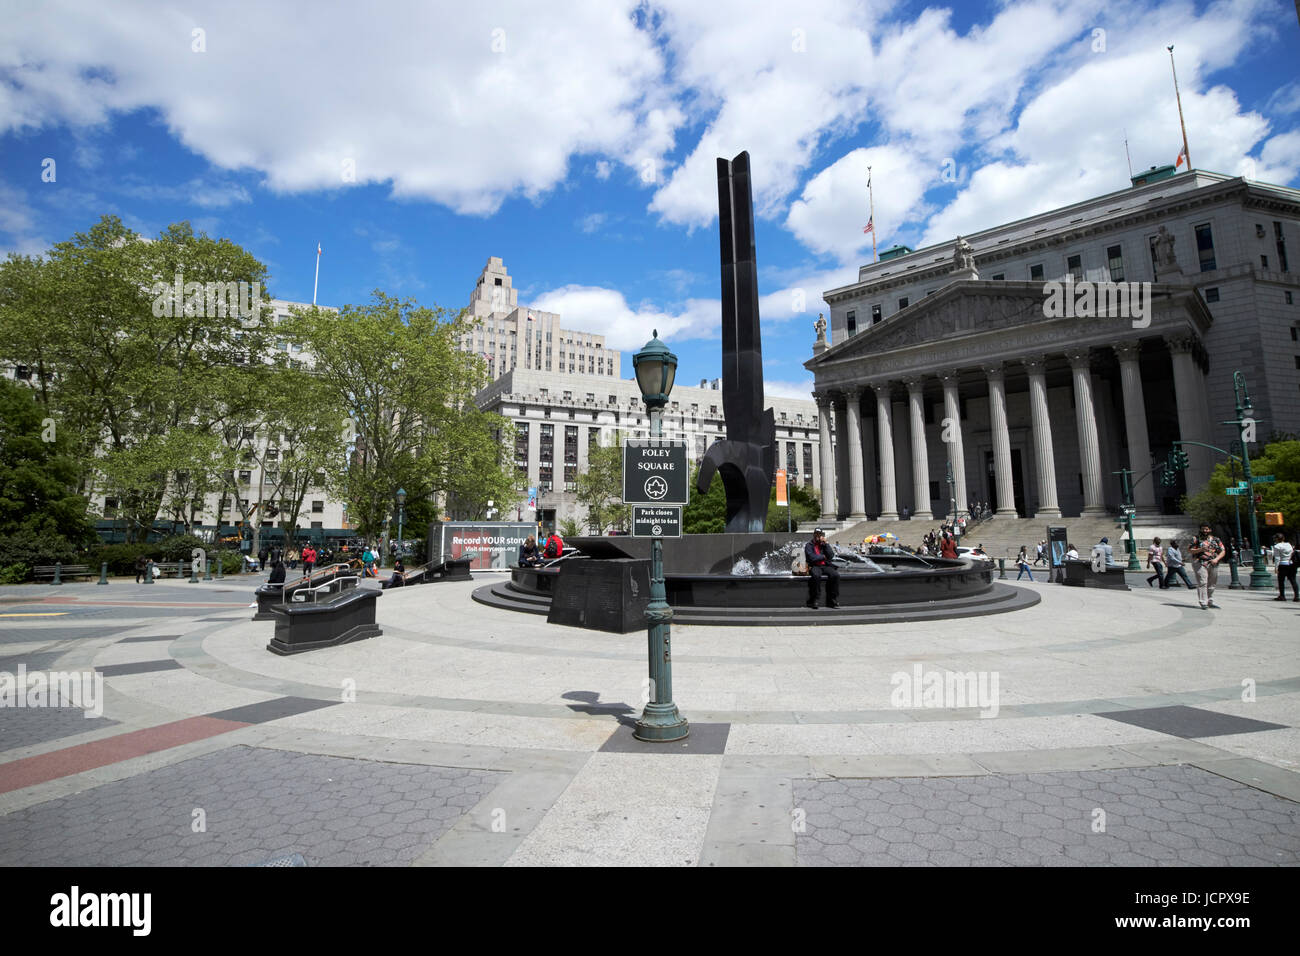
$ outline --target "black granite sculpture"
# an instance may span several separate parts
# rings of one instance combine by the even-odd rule
[[[697,481],[698,492],[706,493],[716,472],[724,482],[727,514],[726,531],[730,533],[756,533],[764,531],[775,464],[775,427],[773,410],[763,408],[764,391],[749,155],[743,151],[733,160],[717,159],[718,178],[722,300],[722,386],[727,438],[713,443],[703,459]]]

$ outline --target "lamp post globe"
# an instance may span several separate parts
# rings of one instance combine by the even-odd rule
[[[650,693],[642,715],[636,724],[633,734],[637,739],[650,742],[669,742],[684,739],[689,733],[689,724],[681,715],[672,697],[670,643],[670,623],[674,612],[666,599],[661,540],[655,537],[652,541],[652,560],[649,602],[647,609]],[[651,341],[632,357],[636,378],[649,414],[651,440],[662,437],[662,412],[674,383],[678,358],[659,340],[655,329]]]

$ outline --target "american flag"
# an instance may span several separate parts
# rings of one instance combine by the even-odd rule
[[[872,216],[863,230],[864,234],[874,233],[874,221]]]

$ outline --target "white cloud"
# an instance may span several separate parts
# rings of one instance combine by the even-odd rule
[[[813,391],[813,379],[809,377],[803,380],[795,382],[790,381],[772,380],[765,377],[764,384],[764,390],[765,396],[809,400]]]
[[[568,285],[535,297],[530,306],[541,310],[558,313],[565,328],[579,329],[605,335],[608,348],[637,351],[651,339],[653,330],[657,329],[662,340],[681,340],[717,337],[719,331],[720,305],[719,300],[691,299],[675,310],[664,310],[649,305],[631,306],[619,290],[590,286]]]
[[[391,182],[394,196],[431,199],[464,213],[491,214],[508,195],[539,196],[565,179],[573,155],[594,152],[626,162],[666,152],[683,115],[661,89],[662,57],[649,34],[636,28],[629,15],[636,4],[590,0],[566,4],[564,15],[520,0],[487,8],[457,7],[454,12],[426,3],[380,5],[357,18],[354,5],[317,3],[308,17],[293,8],[242,0],[191,4],[182,9],[52,2],[7,20],[0,42],[0,134],[66,123],[76,128],[106,123],[116,114],[154,107],[179,141],[223,169],[258,169],[273,190],[343,189],[349,161],[358,184]],[[206,52],[192,51],[191,30],[205,28]]]
[[[608,218],[607,214],[603,213],[591,213],[581,218],[578,223],[582,232],[590,234],[595,232],[605,223]]]
[[[0,255],[12,252],[28,256],[43,256],[53,244],[40,236],[36,225],[37,217],[26,197],[20,189],[0,181],[0,237],[6,237],[0,248]]]

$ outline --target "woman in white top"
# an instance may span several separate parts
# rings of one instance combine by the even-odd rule
[[[1147,568],[1154,568],[1155,574],[1147,578],[1148,587],[1153,587],[1153,581],[1158,581],[1161,589],[1166,589],[1164,558],[1164,550],[1161,546],[1161,541],[1160,537],[1155,537],[1148,549]]]
[[[1295,548],[1279,533],[1274,536],[1272,551],[1278,583],[1279,594],[1275,601],[1285,601],[1285,584],[1289,580],[1293,593],[1293,600],[1300,603],[1300,590],[1297,586],[1297,568]]]

